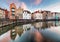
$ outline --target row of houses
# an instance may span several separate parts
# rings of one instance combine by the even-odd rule
[[[60,13],[58,12],[54,12],[43,10],[45,11],[38,11],[40,10],[33,12],[32,15],[33,15],[32,18],[35,19],[60,19]]]
[[[60,17],[60,13],[56,12],[54,12],[43,10],[44,11],[39,10],[32,13],[30,12],[31,11],[25,10],[22,8],[21,7],[17,8],[16,9],[16,5],[13,3],[11,4],[10,5],[10,16],[9,14],[10,17],[8,18],[13,19],[57,19],[55,18],[59,19]]]
[[[24,10],[23,8],[19,7],[18,9],[14,3],[11,3],[10,6],[10,11],[9,11],[5,9],[0,8],[0,19],[5,18],[6,19],[10,18],[8,19],[60,19],[60,13],[58,12],[54,12],[43,10],[44,11],[39,10],[32,13],[30,11],[26,10]]]
[[[7,20],[8,16],[9,11],[6,9],[4,9],[0,8],[0,19],[2,19],[6,18]]]
[[[22,8],[21,7],[17,8],[16,9],[16,5],[13,3],[11,4],[10,5],[10,17],[8,18],[13,19],[31,19],[31,12],[27,10],[25,10]]]

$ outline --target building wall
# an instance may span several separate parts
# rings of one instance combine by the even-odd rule
[[[20,17],[17,19],[23,19],[23,9],[20,7],[19,7],[16,12],[16,16]]]
[[[43,19],[53,19],[53,14],[49,11],[42,11],[43,17]]]
[[[7,10],[5,10],[5,19],[9,19],[9,11]]]
[[[53,19],[53,14],[50,12],[47,13],[48,19]]]
[[[27,13],[23,13],[23,19],[31,19],[31,14]]]
[[[33,13],[33,18],[36,19],[43,19],[43,14],[38,12],[37,13]]]
[[[11,3],[10,6],[10,19],[15,19],[16,13],[16,7],[14,3]]]
[[[5,18],[5,13],[4,9],[0,9],[0,16],[1,20],[3,18]]]
[[[29,13],[26,11],[24,12],[23,13],[23,19],[31,19],[31,13]]]

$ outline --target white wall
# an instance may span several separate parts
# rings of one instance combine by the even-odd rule
[[[43,15],[40,13],[35,13],[34,15],[34,19],[43,19]]]
[[[24,14],[23,12],[23,19],[31,19],[31,14],[25,12]]]
[[[53,19],[55,19],[55,13],[53,13]]]
[[[47,18],[49,19],[53,19],[53,16],[51,17],[51,16]]]

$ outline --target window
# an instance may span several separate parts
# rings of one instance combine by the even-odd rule
[[[15,14],[12,14],[12,16],[15,16]]]
[[[12,11],[15,11],[15,9],[12,9]]]

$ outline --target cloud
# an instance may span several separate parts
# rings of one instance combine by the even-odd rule
[[[28,9],[26,4],[23,2],[21,2],[21,6],[20,4],[21,8],[23,8],[24,10]]]
[[[35,0],[34,3],[35,5],[39,5],[42,1],[43,0]]]
[[[49,10],[53,12],[60,12],[60,3],[56,3],[54,4],[53,4],[49,6],[48,5],[45,9],[44,7],[44,10]]]
[[[11,3],[15,3],[17,6],[18,8],[20,5],[20,1],[18,0],[6,0],[7,4],[10,5]]]
[[[18,0],[6,0],[6,2],[9,6],[11,3],[15,3],[17,8],[21,6],[21,8],[26,9],[27,9],[27,5],[25,3]]]

